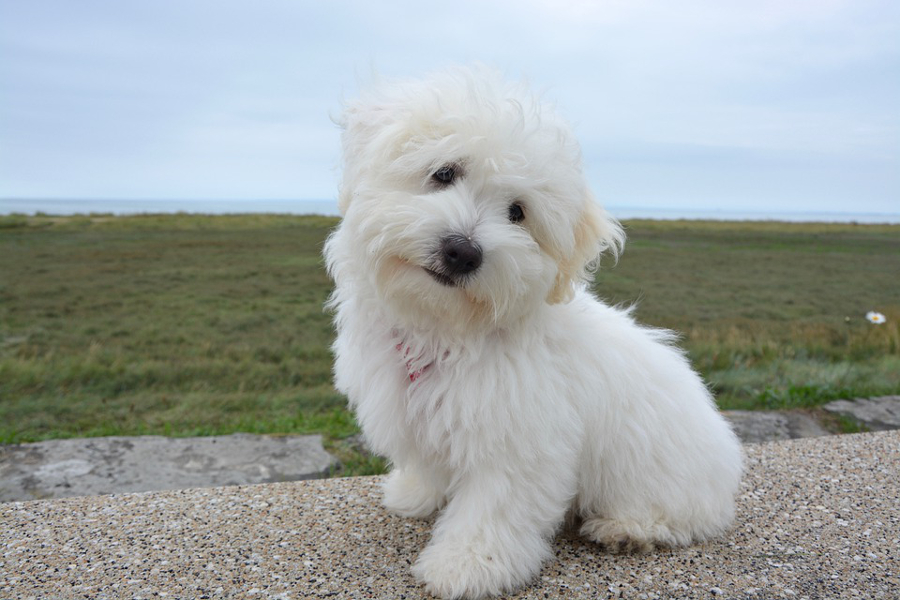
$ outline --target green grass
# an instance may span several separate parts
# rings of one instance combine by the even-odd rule
[[[900,225],[886,225],[633,221],[628,223],[629,243],[618,265],[603,268],[595,281],[598,293],[614,303],[637,303],[636,315],[641,321],[678,330],[692,360],[716,392],[720,405],[727,408],[784,408],[813,407],[835,398],[898,393],[900,386]],[[863,318],[868,310],[878,310],[888,316],[888,323],[874,326]]]
[[[336,219],[277,215],[202,216],[183,215],[120,217],[101,215],[66,217],[12,215],[0,218],[0,442],[9,443],[77,436],[153,434],[180,436],[243,432],[274,433],[321,432],[352,473],[378,472],[385,466],[344,441],[358,432],[342,398],[331,386],[331,323],[322,306],[331,288],[321,260],[321,245]],[[628,221],[629,242],[618,266],[604,265],[595,281],[598,294],[615,303],[637,304],[636,315],[644,323],[678,329],[691,359],[711,384],[723,408],[812,408],[829,399],[900,392],[900,226]],[[889,323],[875,327],[863,319],[868,309],[886,313]]]
[[[330,288],[320,257],[323,238],[335,221],[313,217],[155,217],[123,218],[29,218],[26,223],[0,232],[0,441],[11,442],[69,436],[150,433],[186,435],[252,431],[256,432],[321,431],[338,438],[356,431],[331,383],[329,343],[334,333],[322,306]]]

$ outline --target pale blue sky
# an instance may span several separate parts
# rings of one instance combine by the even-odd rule
[[[418,75],[451,63],[480,61],[499,68],[515,78],[526,77],[572,121],[584,148],[585,168],[597,196],[608,205],[733,210],[900,213],[900,1],[861,0],[670,2],[660,0],[468,2],[376,1],[219,0],[0,0],[0,197],[184,199],[184,210],[191,210],[190,199],[333,199],[338,179],[339,132],[330,119],[375,69],[388,76]]]

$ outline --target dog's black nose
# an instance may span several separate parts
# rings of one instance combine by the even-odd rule
[[[464,275],[473,272],[479,268],[482,263],[483,254],[480,248],[470,240],[462,236],[452,235],[441,240],[441,258],[445,271],[452,275]]]

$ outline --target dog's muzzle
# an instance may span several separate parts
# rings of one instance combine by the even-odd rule
[[[481,248],[470,239],[460,235],[450,235],[443,238],[440,242],[439,250],[436,254],[436,266],[424,269],[438,282],[448,286],[457,286],[460,280],[476,271],[482,265],[483,255]]]

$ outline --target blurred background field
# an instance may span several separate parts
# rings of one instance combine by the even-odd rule
[[[323,304],[331,288],[321,257],[322,242],[337,220],[329,217],[272,215],[175,215],[51,217],[0,216],[0,444],[79,436],[158,434],[179,436],[233,433],[322,433],[353,474],[379,471],[384,465],[340,444],[358,431],[342,397],[332,388],[330,345],[334,332]],[[900,225],[627,220],[629,240],[618,265],[604,263],[595,280],[597,294],[615,304],[636,305],[636,317],[644,323],[677,329],[694,365],[705,376],[723,408],[814,408],[830,399],[900,393]],[[864,319],[870,309],[886,314],[887,322],[878,326]]]

